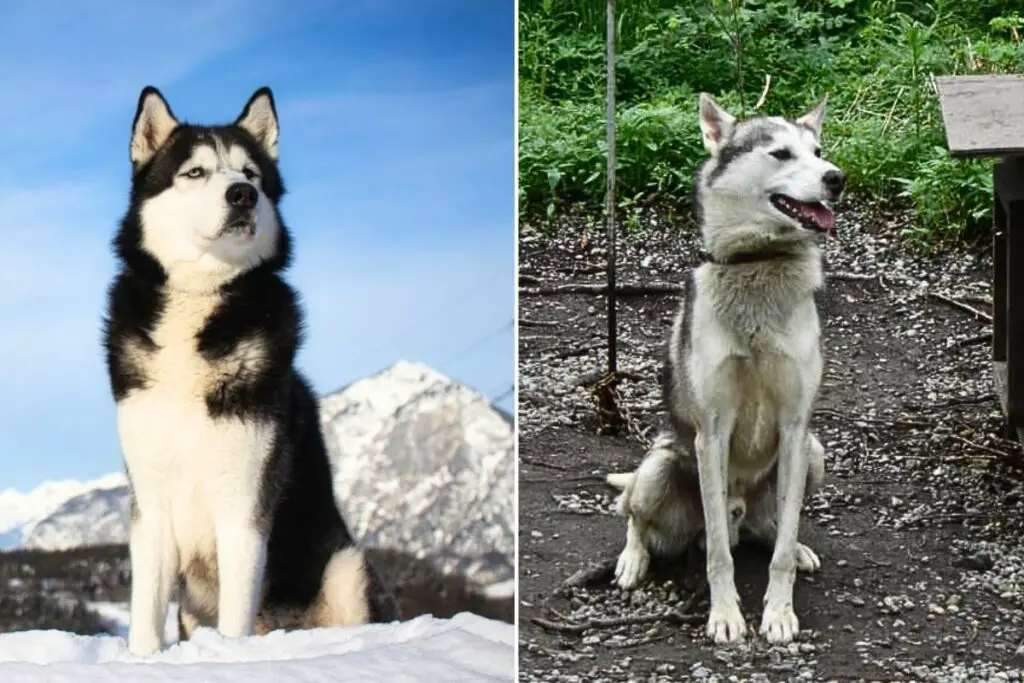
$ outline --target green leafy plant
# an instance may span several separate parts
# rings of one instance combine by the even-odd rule
[[[696,117],[697,93],[708,90],[735,113],[796,115],[807,109],[827,92],[830,96],[825,145],[827,154],[849,174],[851,191],[867,198],[906,200],[914,212],[914,226],[908,237],[919,243],[959,236],[990,221],[990,164],[952,161],[944,151],[945,136],[932,78],[945,73],[1024,73],[1024,18],[1001,0],[647,0],[619,2],[617,58],[618,193],[626,210],[657,201],[684,208],[689,203],[692,172],[704,157]],[[520,206],[523,217],[550,217],[575,205],[600,209],[605,194],[605,2],[601,0],[520,0]],[[754,112],[768,74],[772,82],[764,104]]]

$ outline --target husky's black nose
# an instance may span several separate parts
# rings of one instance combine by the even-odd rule
[[[226,192],[226,200],[232,206],[241,209],[251,209],[256,206],[258,199],[258,191],[251,183],[239,182],[229,186]]]
[[[838,197],[843,191],[845,184],[845,174],[838,170],[830,170],[824,174],[822,180],[829,192],[834,197]]]

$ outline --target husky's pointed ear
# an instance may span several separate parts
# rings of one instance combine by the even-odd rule
[[[812,131],[816,138],[820,139],[822,126],[826,112],[826,108],[828,97],[828,93],[807,113],[803,116],[797,119],[796,123]]]
[[[707,93],[701,92],[699,102],[699,119],[704,145],[710,154],[715,155],[723,142],[728,136],[736,119],[726,111]]]
[[[278,156],[279,125],[272,93],[269,87],[262,87],[254,93],[235,122],[235,125],[249,132],[257,141],[268,155],[276,161]]]
[[[154,86],[145,86],[140,95],[133,124],[130,146],[130,160],[136,169],[149,160],[160,148],[179,124],[161,93]]]

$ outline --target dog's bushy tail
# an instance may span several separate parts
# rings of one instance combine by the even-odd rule
[[[635,472],[615,473],[609,473],[605,478],[607,483],[621,492],[616,499],[614,505],[616,513],[621,516],[629,516],[629,511],[627,507],[628,497],[628,490],[632,485],[636,476]]]
[[[635,478],[635,472],[627,472],[623,473],[611,473],[606,476],[606,482],[611,486],[621,491],[625,490],[633,481]]]

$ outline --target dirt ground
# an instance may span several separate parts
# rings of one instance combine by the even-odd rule
[[[563,581],[582,568],[617,557],[625,538],[625,520],[611,512],[615,491],[603,483],[603,474],[635,468],[662,417],[657,379],[663,345],[678,298],[669,293],[619,299],[620,368],[634,374],[621,388],[635,427],[625,436],[599,436],[590,384],[605,364],[605,297],[588,294],[537,295],[536,287],[603,282],[604,239],[581,219],[563,219],[551,238],[524,225],[520,245],[520,397],[519,401],[520,681],[889,681],[957,681],[1024,680],[1024,585],[1021,503],[1024,498],[1024,461],[1016,444],[1002,438],[1002,419],[991,381],[990,326],[984,318],[943,299],[947,297],[987,315],[990,311],[991,260],[985,248],[948,250],[926,257],[908,252],[897,237],[903,219],[899,212],[848,206],[826,248],[830,278],[822,306],[826,370],[812,427],[826,448],[826,488],[805,505],[800,538],[822,557],[822,571],[797,577],[795,600],[802,633],[787,647],[770,647],[757,634],[770,552],[742,544],[736,554],[737,583],[749,629],[743,645],[718,647],[703,635],[708,601],[703,593],[704,559],[700,550],[658,569],[654,579],[632,592],[609,585],[607,577],[588,586],[558,591]],[[619,247],[619,283],[679,282],[698,250],[691,227],[651,213]],[[657,616],[679,608],[699,616],[685,624]]]

